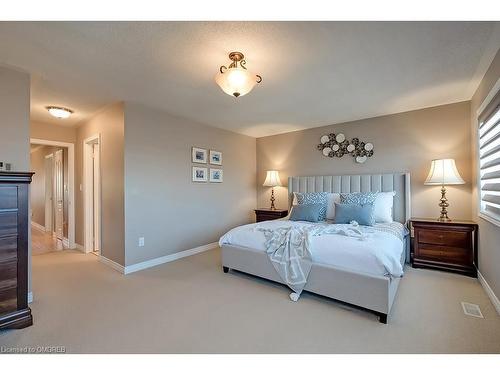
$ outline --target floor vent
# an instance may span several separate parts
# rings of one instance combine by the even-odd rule
[[[484,318],[478,305],[466,302],[461,302],[464,314],[467,315],[479,318]]]

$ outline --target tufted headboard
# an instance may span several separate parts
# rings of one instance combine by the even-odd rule
[[[288,177],[289,208],[292,202],[294,192],[331,192],[338,193],[361,192],[382,192],[395,191],[393,214],[394,220],[405,224],[410,218],[411,213],[410,198],[410,173],[402,173],[351,175],[325,176],[293,177]]]

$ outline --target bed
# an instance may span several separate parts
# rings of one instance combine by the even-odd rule
[[[374,262],[360,257],[361,252],[348,249],[349,241],[338,238],[337,243],[337,255],[332,258],[324,249],[326,245],[317,246],[318,250],[313,257],[313,264],[304,290],[340,301],[378,314],[380,323],[386,323],[394,301],[401,278],[385,274]],[[288,178],[289,206],[291,206],[294,192],[327,192],[338,193],[361,192],[386,192],[395,191],[393,210],[394,227],[405,227],[410,215],[410,173],[327,176],[293,177]],[[271,227],[281,224],[275,221],[237,227],[221,238],[222,263],[224,272],[231,270],[240,271],[276,282],[283,283],[262,247],[257,236],[249,236],[247,232],[252,230],[252,226],[261,225]],[[409,259],[409,237],[406,233],[400,244],[398,260],[402,271],[405,261]],[[391,251],[394,258],[395,250],[394,245],[373,241],[371,251]],[[391,267],[398,268],[394,261]]]

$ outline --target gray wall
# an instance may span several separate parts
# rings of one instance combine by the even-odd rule
[[[101,212],[101,254],[105,257],[123,265],[125,261],[124,246],[124,151],[124,127],[123,104],[117,103],[104,108],[90,119],[79,124],[76,133],[75,156],[75,188],[76,243],[84,245],[84,220],[83,191],[79,189],[83,181],[83,143],[85,139],[96,134],[101,134]]]
[[[57,125],[45,123],[37,121],[31,121],[30,126],[30,136],[31,138],[47,140],[63,142],[72,143],[74,144],[76,140],[76,128],[62,125]]]
[[[29,74],[24,73],[1,67],[0,69],[0,160],[12,163],[14,171],[28,171],[30,166],[29,153],[29,127],[30,105],[30,78]]]
[[[500,228],[493,224],[477,216],[478,211],[477,168],[477,132],[477,111],[481,104],[497,81],[500,77],[500,51],[499,51],[489,68],[471,101],[471,145],[473,152],[473,219],[479,223],[479,270],[498,298],[500,297]]]
[[[129,265],[217,241],[224,232],[238,225],[248,223],[253,220],[253,212],[256,202],[255,189],[256,153],[256,139],[170,116],[166,113],[137,104],[126,102],[125,107],[125,201],[126,265]],[[223,151],[224,182],[220,184],[210,183],[192,183],[191,178],[191,146]],[[138,237],[145,237],[145,247],[138,247]]]
[[[30,112],[30,78],[29,74],[1,67],[0,68],[0,160],[2,160],[13,163],[13,170],[18,171],[29,171],[30,166],[29,151],[30,147],[29,142],[30,122],[29,124]],[[31,232],[29,233],[28,254],[28,291],[32,292],[31,273]]]
[[[453,219],[471,219],[471,155],[470,132],[470,107],[469,102],[458,103],[346,123],[260,138],[257,141],[257,186],[259,206],[269,207],[270,188],[262,187],[266,170],[273,169],[279,170],[282,183],[286,185],[288,176],[355,174],[403,171],[411,172],[412,206],[412,216],[417,217],[439,217],[438,203],[440,196],[440,187],[427,186],[423,184],[429,170],[431,160],[438,158],[452,158],[456,160],[458,169],[467,184],[462,186],[449,186],[447,195],[450,202],[449,213]],[[347,138],[357,137],[361,140],[374,143],[374,156],[362,164],[356,164],[351,156],[331,159],[323,156],[316,148],[321,136],[332,132],[336,133],[343,132]],[[287,187],[276,188],[278,207],[287,207]]]

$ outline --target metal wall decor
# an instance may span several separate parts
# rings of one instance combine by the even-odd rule
[[[369,157],[373,156],[374,151],[374,147],[372,143],[360,141],[358,138],[354,138],[350,141],[346,139],[345,135],[341,133],[337,134],[331,133],[330,134],[322,136],[320,140],[321,142],[317,147],[323,154],[324,156],[332,158],[337,157],[339,158],[347,154],[349,154],[354,157],[357,163],[364,163],[367,159]]]

